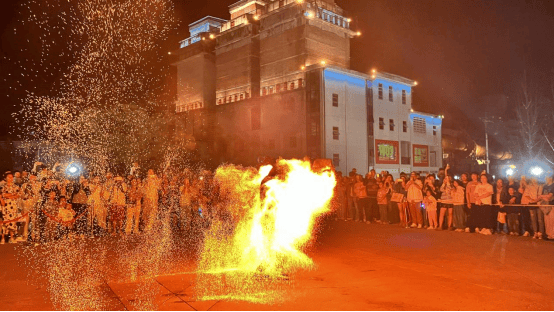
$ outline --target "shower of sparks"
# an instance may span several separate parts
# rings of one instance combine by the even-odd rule
[[[155,300],[160,288],[155,279],[161,275],[193,271],[199,276],[195,288],[198,299],[228,299],[268,302],[280,300],[281,288],[288,284],[288,274],[299,268],[312,268],[313,262],[302,250],[311,241],[317,216],[326,212],[335,186],[333,174],[328,172],[314,173],[308,162],[280,160],[279,165],[287,173],[264,184],[264,197],[260,193],[260,185],[272,167],[264,167],[259,170],[228,165],[218,168],[215,179],[219,187],[210,199],[196,193],[202,215],[191,217],[185,232],[173,232],[168,208],[161,204],[158,218],[152,230],[136,234],[95,239],[78,237],[71,237],[49,242],[41,246],[27,246],[21,249],[34,280],[44,280],[54,307],[63,310],[104,310],[113,309],[114,291],[110,285],[114,283],[130,283],[134,285],[133,300],[125,308],[136,310],[156,310],[160,308]],[[183,168],[174,165],[181,156],[179,148],[168,136],[173,132],[165,130],[175,115],[163,109],[174,104],[167,87],[168,60],[162,44],[175,25],[173,6],[170,0],[34,0],[21,7],[24,19],[14,30],[17,35],[28,36],[27,42],[35,47],[33,51],[22,51],[36,57],[17,63],[20,72],[12,74],[13,82],[22,86],[21,80],[36,82],[35,88],[27,89],[21,111],[14,115],[22,138],[29,148],[41,150],[41,162],[54,163],[68,155],[85,163],[89,173],[100,174],[112,170],[114,166],[155,158],[164,174],[182,173]],[[183,144],[185,150],[194,149],[194,142],[188,138]],[[197,269],[189,264],[198,259]],[[200,189],[198,180],[191,182]]]
[[[169,33],[175,28],[174,4],[168,0],[83,0],[75,1],[56,0],[52,1],[31,1],[22,7],[23,20],[14,30],[22,33],[34,40],[33,51],[25,51],[33,54],[35,58],[19,64],[20,72],[12,75],[38,82],[36,88],[27,91],[22,110],[14,115],[19,132],[29,148],[42,147],[42,157],[44,161],[56,162],[59,155],[71,155],[75,158],[86,160],[90,171],[99,173],[111,169],[115,162],[126,163],[149,158],[154,153],[168,148],[166,140],[160,140],[171,114],[163,113],[172,102],[167,81],[170,73],[167,53],[162,46]]]

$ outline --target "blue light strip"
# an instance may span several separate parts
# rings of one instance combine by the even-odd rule
[[[334,71],[331,69],[325,69],[324,71],[324,75],[326,79],[338,82],[346,82],[352,85],[357,86],[363,88],[365,88],[365,79],[359,78],[354,76],[339,72]]]
[[[413,122],[414,117],[417,117],[425,119],[426,123],[433,126],[442,126],[442,119],[438,117],[434,117],[426,115],[415,113],[411,113],[410,116],[410,118],[412,121]]]

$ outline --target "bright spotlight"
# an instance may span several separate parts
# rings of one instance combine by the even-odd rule
[[[82,171],[82,169],[80,165],[76,163],[70,163],[66,168],[66,175],[74,177],[80,175]]]
[[[544,170],[540,167],[536,166],[531,169],[531,173],[535,176],[539,176],[543,174],[544,172]]]
[[[506,170],[506,174],[507,176],[511,176],[514,175],[515,172],[514,171],[512,168],[510,168]]]

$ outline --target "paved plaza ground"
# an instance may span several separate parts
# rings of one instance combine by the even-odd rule
[[[196,277],[194,273],[188,273],[157,277],[154,304],[158,310],[554,310],[554,242],[535,240],[528,238],[499,235],[488,236],[473,234],[400,228],[395,225],[366,224],[349,221],[331,221],[321,229],[317,242],[308,252],[318,266],[315,270],[297,272],[291,276],[289,285],[283,289],[283,301],[275,304],[258,304],[240,301],[200,301],[195,298],[195,287]],[[0,246],[0,310],[53,310],[46,288],[37,281],[28,280],[24,261],[19,260],[17,247],[8,244]],[[138,299],[132,285],[107,282],[104,291],[97,295],[106,297],[112,310],[133,310]]]

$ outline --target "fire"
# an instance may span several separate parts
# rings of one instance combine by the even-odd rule
[[[266,280],[264,286],[256,287],[256,277],[282,277],[298,268],[311,268],[314,262],[301,250],[311,239],[316,218],[330,210],[329,205],[335,185],[335,176],[331,171],[319,172],[312,171],[310,163],[298,160],[279,160],[277,164],[277,177],[270,179],[265,179],[273,168],[270,166],[262,167],[259,171],[232,166],[223,166],[217,170],[216,177],[221,187],[220,193],[226,204],[219,208],[221,214],[229,216],[213,224],[211,230],[207,233],[199,267],[199,291],[207,298],[232,298],[253,301],[266,300],[269,290]],[[224,275],[222,280],[212,275]]]

